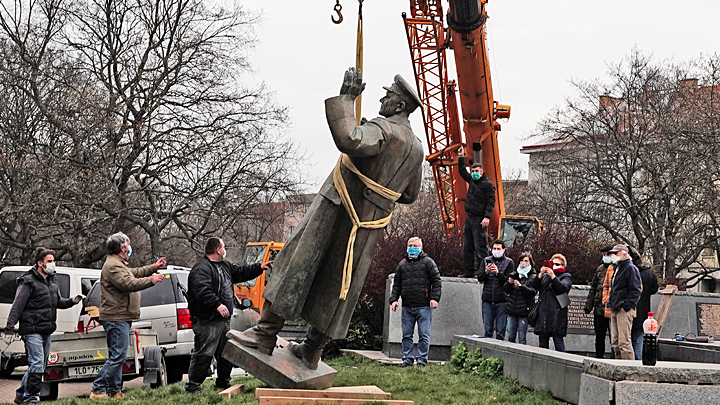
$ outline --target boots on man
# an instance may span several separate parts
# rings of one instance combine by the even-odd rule
[[[249,348],[253,348],[267,355],[271,355],[275,347],[277,339],[277,335],[282,328],[285,320],[281,317],[273,313],[271,309],[271,303],[266,300],[263,308],[262,313],[257,325],[240,333],[232,330],[227,335],[229,339]]]
[[[322,352],[324,347],[331,339],[317,330],[317,329],[311,326],[306,335],[304,342],[300,344],[294,342],[290,342],[288,348],[296,357],[300,358],[305,366],[309,369],[316,370],[321,359]]]

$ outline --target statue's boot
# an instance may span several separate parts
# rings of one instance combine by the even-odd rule
[[[253,348],[267,355],[271,355],[276,345],[277,335],[282,328],[285,320],[272,312],[270,301],[265,301],[261,315],[257,325],[242,332],[231,330],[227,335],[229,339],[246,347]]]
[[[321,355],[324,347],[331,339],[331,338],[321,333],[315,328],[311,326],[306,335],[304,342],[299,344],[294,342],[290,342],[288,347],[295,356],[301,359],[304,365],[311,370],[316,370],[321,359]]]

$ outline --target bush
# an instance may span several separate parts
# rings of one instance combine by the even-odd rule
[[[486,378],[492,378],[501,377],[503,370],[503,363],[501,359],[491,358],[483,358],[481,349],[476,349],[473,353],[469,353],[464,343],[460,343],[452,348],[453,352],[449,364],[454,368],[459,371],[468,373]]]

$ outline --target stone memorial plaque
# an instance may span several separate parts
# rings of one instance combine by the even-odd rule
[[[696,303],[696,310],[698,330],[698,335],[720,337],[720,304],[704,303]]]
[[[594,317],[592,313],[586,314],[583,310],[586,298],[582,297],[574,297],[570,296],[570,303],[568,311],[568,332],[578,334],[594,334]]]

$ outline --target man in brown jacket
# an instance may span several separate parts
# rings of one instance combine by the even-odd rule
[[[100,281],[101,285],[101,302],[99,319],[107,335],[108,357],[94,381],[90,396],[91,399],[124,399],[125,395],[121,392],[122,384],[122,366],[125,362],[128,348],[129,331],[132,321],[140,318],[140,290],[146,289],[163,280],[163,275],[154,273],[167,262],[163,256],[153,264],[137,268],[129,268],[127,261],[133,252],[128,236],[122,233],[116,233],[108,238],[107,243],[108,257],[102,269]]]

